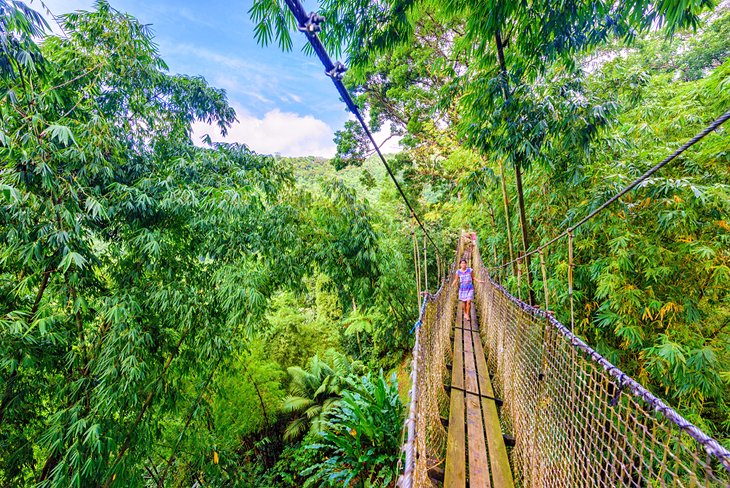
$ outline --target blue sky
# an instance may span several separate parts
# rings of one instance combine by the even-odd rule
[[[305,40],[302,35],[294,34],[295,49],[285,54],[276,46],[260,47],[256,42],[248,12],[253,0],[146,0],[109,0],[114,8],[132,14],[144,23],[151,24],[162,56],[169,66],[170,72],[204,76],[210,84],[225,89],[240,122],[234,126],[225,140],[245,143],[258,152],[288,155],[313,155],[331,157],[334,153],[333,135],[349,117],[336,91],[317,58],[302,54],[301,48]],[[93,0],[43,0],[54,15],[93,7]],[[214,129],[196,123],[195,129],[196,137],[208,132],[216,140],[224,140]],[[40,0],[31,0],[31,5],[41,11]],[[384,140],[388,134],[379,134],[375,140]],[[385,150],[396,149],[390,140]],[[305,7],[311,8],[315,2],[306,2]]]

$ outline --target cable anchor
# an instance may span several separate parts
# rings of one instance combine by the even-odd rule
[[[321,24],[325,21],[325,17],[320,15],[315,12],[310,12],[305,23],[297,26],[298,31],[313,34],[321,31]]]
[[[338,61],[333,64],[333,68],[330,70],[325,72],[327,75],[334,79],[340,80],[344,77],[344,73],[347,71],[347,67],[339,61]]]

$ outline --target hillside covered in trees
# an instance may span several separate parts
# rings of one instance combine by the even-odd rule
[[[196,75],[170,74],[148,27],[102,0],[92,10],[62,16],[63,35],[53,34],[39,14],[20,1],[0,0],[0,404],[0,486],[234,486],[238,487],[395,486],[406,409],[411,331],[418,315],[413,234],[422,253],[423,238],[380,162],[372,157],[362,129],[349,121],[336,135],[338,154],[333,160],[256,154],[244,145],[194,141],[191,124],[203,120],[225,132],[236,118],[224,92]],[[730,5],[701,2],[576,2],[576,19],[536,1],[533,10],[492,2],[322,2],[325,44],[350,60],[345,81],[375,131],[386,126],[401,137],[402,152],[387,158],[437,246],[449,259],[463,229],[478,233],[484,262],[499,266],[551,239],[730,109]],[[575,333],[709,434],[730,446],[730,128],[723,126],[575,235]],[[545,253],[550,309],[569,323],[567,246],[563,243]],[[286,42],[291,36],[281,2],[260,1],[250,10],[260,42]],[[502,266],[493,274],[514,293],[544,301],[541,269],[535,262],[527,271]],[[429,291],[440,286],[433,248],[428,248]],[[506,18],[515,30],[500,30]]]

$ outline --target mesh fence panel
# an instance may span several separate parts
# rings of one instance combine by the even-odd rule
[[[404,471],[398,482],[398,486],[407,487],[428,487],[433,485],[428,475],[430,469],[443,463],[445,457],[447,434],[441,420],[441,416],[448,417],[449,399],[444,387],[445,381],[448,374],[446,363],[451,360],[450,333],[458,295],[456,289],[450,285],[456,269],[456,261],[451,265],[449,274],[444,284],[436,294],[428,296],[421,313],[415,332],[416,338],[413,353],[409,414],[406,423],[408,439],[404,447],[405,455]],[[461,256],[464,246],[460,243],[455,256]]]
[[[572,334],[553,317],[518,300],[490,278],[475,247],[473,268],[486,283],[476,287],[476,305],[480,320],[481,332],[496,394],[505,401],[501,413],[503,428],[517,439],[510,457],[516,484],[526,487],[701,487],[730,487],[730,453],[715,440],[706,435]]]

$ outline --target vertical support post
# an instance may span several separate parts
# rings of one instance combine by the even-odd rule
[[[522,299],[521,294],[521,276],[522,272],[521,261],[522,256],[520,254],[517,259],[516,266],[517,264],[517,289],[518,297],[520,300]]]
[[[545,308],[546,312],[549,311],[549,293],[547,281],[547,275],[545,262],[543,254],[543,249],[538,247],[538,251],[540,262],[541,267],[543,282],[543,290],[544,294]]]
[[[418,249],[418,244],[417,239],[415,235],[415,231],[412,226],[411,232],[412,236],[413,244],[414,268],[415,268],[416,288],[418,310],[422,309],[421,308],[421,301],[420,278],[419,256]]]
[[[568,258],[569,262],[568,271],[568,289],[570,302],[571,322],[571,333],[574,333],[574,309],[573,286],[573,272],[574,268],[573,251],[573,230],[569,228],[568,233]]]
[[[424,234],[423,241],[423,258],[424,280],[424,286],[423,291],[428,293],[428,274],[427,251],[427,246],[426,237]]]

